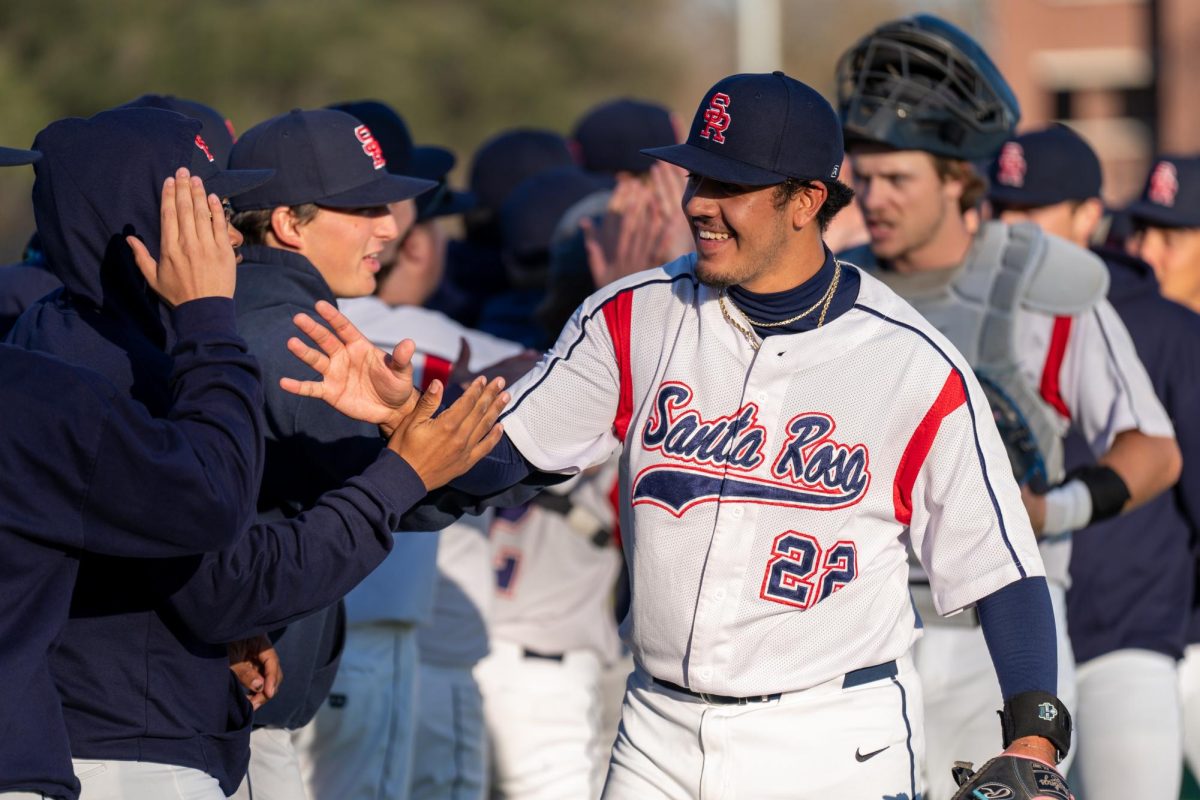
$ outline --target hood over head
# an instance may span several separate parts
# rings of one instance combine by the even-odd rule
[[[271,172],[252,173],[221,170],[200,133],[201,123],[174,112],[152,108],[120,108],[101,112],[88,119],[68,118],[54,122],[37,135],[34,146],[44,155],[35,167],[35,181],[32,194],[35,218],[49,267],[75,299],[83,298],[95,306],[129,312],[155,309],[158,303],[144,282],[124,239],[128,234],[139,237],[156,260],[159,256],[161,186],[182,165],[204,180],[206,191],[225,197],[234,196],[269,179]]]

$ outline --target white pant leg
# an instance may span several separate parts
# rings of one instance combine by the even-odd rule
[[[418,717],[410,800],[483,800],[486,788],[486,743],[480,692],[470,668],[439,666],[422,663],[419,669],[420,692],[417,703]]]
[[[608,771],[610,755],[617,736],[621,718],[627,681],[634,669],[634,662],[631,654],[625,652],[621,659],[602,670],[599,682],[600,722],[598,756],[595,765],[595,785],[602,787]]]
[[[0,792],[0,800],[53,800],[40,793],[20,791],[15,791],[11,792]]]
[[[251,735],[251,754],[248,775],[233,796],[233,800],[310,800],[301,776],[300,766],[292,739],[292,732],[284,729],[263,727],[254,730]]]
[[[1184,658],[1178,665],[1178,669],[1183,719],[1183,744],[1187,764],[1193,775],[1200,775],[1200,644],[1192,644],[1186,648]]]
[[[1147,650],[1120,650],[1091,660],[1078,667],[1078,709],[1075,713],[1078,752],[1071,780],[1072,790],[1088,800],[1177,800],[1181,785],[1182,735],[1177,673],[1174,658]]]
[[[419,659],[414,625],[396,624],[348,625],[340,666],[329,696],[311,723],[293,734],[302,777],[313,800],[408,800],[413,758]]]
[[[981,628],[949,625],[935,621],[933,625],[927,621],[923,636],[914,648],[916,666],[924,689],[927,754],[925,773],[928,800],[949,800],[958,789],[950,774],[954,761],[971,761],[978,767],[1002,751],[1002,737],[998,712],[1003,704],[997,677]],[[1056,627],[1058,678],[1057,696],[1074,717],[1076,707],[1075,666],[1066,626],[1065,593],[1059,585],[1051,583],[1049,587]],[[1059,768],[1065,774],[1070,767],[1074,752],[1074,747]]]
[[[525,656],[518,645],[493,640],[491,654],[476,668],[491,748],[492,800],[593,800],[600,795],[594,763],[610,748],[600,745],[599,722],[599,659],[589,651],[571,651],[558,660]]]
[[[199,770],[180,766],[150,762],[111,760],[93,760],[73,759],[74,771],[81,784],[80,800],[224,800],[225,796],[216,778]]]
[[[909,659],[901,660],[898,675],[843,690],[841,678],[805,691],[789,693],[777,700],[743,705],[713,705],[657,685],[640,669],[630,677],[622,720],[603,796],[605,800],[878,800],[913,800],[921,791],[918,764],[924,753],[921,687]]]

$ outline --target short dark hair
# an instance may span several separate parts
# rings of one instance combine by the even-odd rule
[[[826,231],[833,218],[853,200],[854,192],[852,188],[845,184],[835,180],[801,180],[789,178],[775,187],[774,203],[777,208],[781,209],[803,189],[812,188],[817,184],[824,185],[828,196],[817,213],[816,220],[822,233]]]
[[[274,208],[267,208],[236,212],[231,219],[231,224],[243,235],[246,245],[266,245],[266,236],[271,228],[271,218]],[[292,214],[296,219],[298,225],[305,225],[314,218],[319,210],[319,206],[312,203],[306,203],[289,207]]]

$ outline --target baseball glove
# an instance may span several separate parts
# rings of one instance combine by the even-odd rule
[[[1029,485],[1036,490],[1044,492],[1048,486],[1046,465],[1036,439],[1026,418],[1010,395],[1003,390],[1000,385],[983,374],[977,373],[977,377],[990,406],[998,430],[1004,443],[1018,485]]]
[[[952,771],[953,777],[960,788],[951,800],[1075,800],[1064,779],[1057,770],[1040,760],[1019,756],[1001,755],[989,761],[976,773],[969,762],[957,762]]]

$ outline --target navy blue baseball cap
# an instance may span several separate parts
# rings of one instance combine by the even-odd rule
[[[738,74],[724,78],[711,88],[699,106],[685,144],[643,150],[644,154],[672,163],[696,174],[729,183],[751,186],[769,186],[788,180],[837,179],[844,154],[841,124],[831,105],[812,88],[778,71],[768,74]]]
[[[1164,156],[1156,159],[1149,172],[1141,197],[1125,209],[1136,224],[1168,228],[1200,228],[1200,157]]]
[[[548,130],[522,128],[504,132],[495,136],[480,146],[474,157],[471,170],[470,187],[477,199],[479,208],[497,213],[512,190],[524,180],[538,173],[551,168],[576,165],[564,136]]]
[[[677,144],[679,140],[669,109],[656,104],[627,98],[623,98],[601,104],[592,109],[579,120],[571,137],[580,165],[590,171],[608,173],[628,172],[641,173],[648,171],[655,161],[642,153],[644,149]]]
[[[1052,205],[1060,202],[1092,199],[1101,196],[1102,174],[1099,158],[1089,144],[1073,130],[1063,125],[1055,124],[1046,128],[1026,133],[1006,141],[987,169],[989,184],[988,196],[993,202],[1013,206],[1034,207]]]
[[[41,158],[41,154],[33,150],[27,150],[5,147],[0,147],[0,167],[7,166],[15,166],[31,164]]]
[[[332,104],[329,108],[348,113],[367,125],[382,146],[387,162],[387,170],[394,174],[413,176],[437,182],[437,188],[419,195],[416,199],[418,221],[466,212],[476,205],[474,194],[453,190],[448,183],[447,176],[456,163],[456,157],[451,150],[437,146],[415,145],[408,127],[402,117],[391,107],[377,99]]]
[[[528,262],[548,255],[559,222],[565,213],[580,200],[600,190],[612,187],[612,178],[587,172],[574,164],[543,171],[521,182],[510,194],[502,206],[499,215],[505,256],[518,262]]]
[[[152,94],[145,94],[118,107],[125,108],[157,108],[175,112],[202,122],[201,134],[216,162],[222,168],[227,168],[235,137],[232,123],[215,109],[200,102],[176,97],[172,95]]]
[[[295,110],[270,119],[251,128],[235,143],[230,159],[231,166],[238,169],[268,168],[276,170],[274,178],[255,190],[238,197],[234,204],[238,211],[300,205],[308,203],[335,209],[376,207],[412,198],[435,187],[436,182],[389,173],[383,149],[368,126],[350,114],[332,109]]]
[[[117,163],[132,148],[142,152],[162,153],[164,164],[187,167],[192,175],[202,178],[206,192],[225,198],[234,198],[266,183],[275,173],[270,169],[230,170],[220,165],[202,135],[200,122],[171,111],[144,107],[120,107],[100,112],[88,119],[68,118],[53,122],[36,135],[34,145],[61,162],[72,159],[79,153],[95,153],[99,159],[110,159]]]

